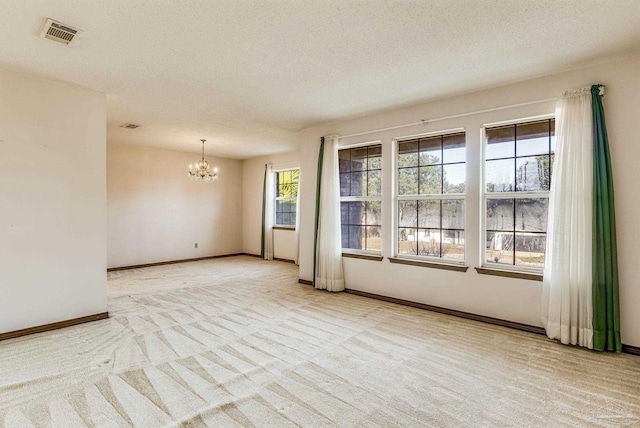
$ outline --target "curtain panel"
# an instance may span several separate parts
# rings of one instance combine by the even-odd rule
[[[619,293],[616,228],[613,178],[604,110],[602,102],[602,85],[591,86],[593,121],[593,139],[594,143],[593,154],[593,216],[594,220],[593,229],[593,301],[594,349],[621,352],[622,346],[620,331]]]
[[[593,149],[591,106],[591,93],[585,89],[565,94],[556,107],[556,147],[549,203],[547,234],[546,261],[543,282],[543,321],[548,337],[558,339],[563,343],[593,348],[592,311],[592,254],[592,179]]]
[[[264,180],[263,185],[262,223],[261,257],[266,260],[273,260],[274,253],[273,234],[273,218],[275,194],[275,188],[273,169],[271,164],[265,164]]]
[[[556,111],[556,148],[549,202],[546,259],[543,282],[542,318],[548,337],[559,340],[564,344],[578,345],[591,349],[621,352],[618,272],[613,182],[608,140],[602,100],[603,85],[594,85],[579,90],[565,93],[558,103]]]
[[[333,135],[322,138],[318,158],[318,175],[317,180],[314,252],[314,286],[319,289],[337,292],[345,289],[341,250],[340,207],[339,172],[338,167],[338,135]]]

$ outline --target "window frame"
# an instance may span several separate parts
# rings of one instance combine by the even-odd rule
[[[341,252],[347,254],[351,254],[378,257],[382,255],[385,243],[383,238],[384,220],[383,204],[384,190],[382,184],[379,196],[339,196],[339,208],[343,202],[380,202],[380,223],[379,227],[381,238],[381,251],[359,249],[347,248],[341,247]],[[338,152],[342,150],[349,150],[357,148],[366,148],[370,146],[375,146],[379,145],[381,147],[380,168],[381,183],[384,183],[384,150],[382,140],[374,140],[369,141],[338,145]],[[340,184],[340,172],[338,169],[338,181]],[[340,226],[342,231],[342,221],[340,217]],[[339,153],[338,155],[338,163],[339,161]]]
[[[272,227],[282,229],[291,229],[295,231],[299,207],[297,205],[298,194],[300,190],[299,185],[300,180],[299,177],[300,171],[300,167],[282,167],[284,168],[273,169],[271,174],[274,174],[274,198],[272,203],[273,213],[273,223]],[[277,177],[279,173],[289,171],[293,171],[298,170],[298,184],[297,182],[298,189],[295,197],[287,197],[277,196],[279,192],[278,186],[278,181]],[[285,224],[277,224],[277,201],[292,201],[296,203],[296,221],[293,225]]]
[[[467,187],[468,182],[466,172],[466,166],[468,162],[466,137],[467,135],[466,128],[454,128],[437,131],[410,135],[394,138],[392,142],[392,191],[393,195],[392,202],[392,208],[393,214],[391,239],[393,240],[392,247],[393,258],[402,260],[422,262],[445,265],[458,266],[466,266],[467,240],[466,236],[467,232]],[[399,183],[399,168],[398,164],[399,146],[400,143],[421,138],[427,138],[439,136],[446,137],[446,136],[461,133],[465,134],[465,193],[459,193],[424,194],[410,195],[400,195],[398,187]],[[399,231],[399,202],[403,200],[415,201],[428,200],[461,200],[465,208],[465,226],[463,230],[465,235],[465,248],[462,260],[432,256],[404,254],[399,253],[399,244],[398,239]],[[440,214],[440,224],[442,224],[442,211]],[[439,231],[446,230],[450,230],[440,228]]]
[[[550,198],[551,182],[553,175],[553,166],[550,161],[550,188],[546,191],[524,191],[498,192],[487,192],[486,187],[486,169],[487,129],[515,125],[521,125],[548,120],[556,120],[555,112],[546,114],[497,122],[488,123],[481,125],[481,131],[480,182],[480,221],[479,260],[481,268],[492,271],[507,272],[538,275],[542,275],[545,267],[524,266],[520,265],[491,262],[487,262],[486,256],[487,224],[487,199],[505,199],[509,200],[528,199]],[[513,157],[504,159],[518,159],[515,152]],[[548,155],[555,155],[555,150]],[[543,232],[547,236],[548,226],[547,222],[547,231]],[[514,248],[514,263],[515,261],[515,246]],[[513,144],[518,144],[515,140]],[[513,180],[517,180],[516,175]]]

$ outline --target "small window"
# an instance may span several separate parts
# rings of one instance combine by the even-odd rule
[[[295,227],[296,223],[297,209],[297,200],[299,184],[299,169],[283,170],[275,172],[275,210],[275,226],[288,227]]]
[[[465,170],[465,132],[405,140],[398,142],[397,162],[397,193],[396,210],[397,214],[396,253],[400,257],[433,258],[458,262],[464,261],[465,241],[465,190],[466,183]]]
[[[486,128],[484,194],[485,226],[485,246],[484,265],[492,267],[515,267],[520,269],[541,271],[544,266],[545,257],[548,204],[554,154],[555,134],[555,119],[548,119],[503,126]]]
[[[381,253],[381,195],[382,147],[379,143],[371,146],[352,148],[339,150],[340,194],[341,227],[342,249],[349,251],[359,251]]]

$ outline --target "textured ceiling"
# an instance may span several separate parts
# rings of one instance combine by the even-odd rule
[[[449,0],[399,1],[301,0],[297,1],[241,0],[210,1],[141,0],[0,0],[0,68],[32,74],[108,93],[108,141],[198,152],[201,138],[208,138],[207,152],[214,155],[241,158],[296,149],[298,130],[320,122],[377,111],[555,72],[640,50],[640,0]],[[77,46],[67,47],[37,37],[46,16],[86,30]],[[126,121],[142,125],[137,131],[118,127]]]

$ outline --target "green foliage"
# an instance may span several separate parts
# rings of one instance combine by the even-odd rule
[[[295,170],[281,171],[276,173],[277,175],[276,180],[277,197],[296,198],[298,193],[299,175],[299,170]]]

